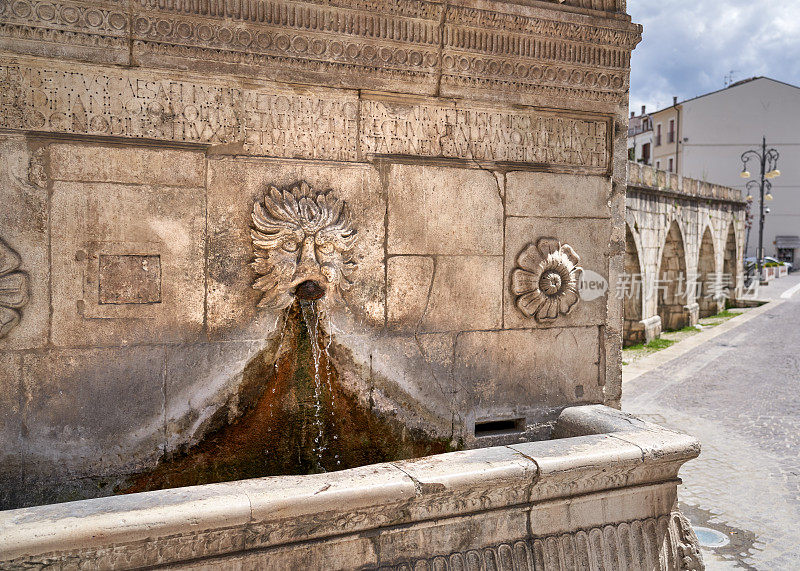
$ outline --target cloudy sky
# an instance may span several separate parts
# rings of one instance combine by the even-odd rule
[[[733,71],[733,81],[761,75],[800,86],[800,0],[628,0],[627,5],[634,22],[644,25],[643,40],[633,53],[630,97],[631,109],[639,112],[642,104],[646,104],[650,112],[671,104],[673,94],[682,100],[723,88],[726,75]]]

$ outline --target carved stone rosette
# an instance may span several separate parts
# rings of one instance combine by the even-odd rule
[[[21,265],[21,259],[18,253],[9,247],[4,241],[0,238],[0,339],[6,336],[20,321],[22,314],[21,309],[27,304],[29,297],[29,283],[27,274],[19,269]]]
[[[328,294],[341,301],[341,292],[349,289],[352,283],[351,276],[357,265],[353,257],[353,248],[357,238],[357,232],[352,225],[346,203],[334,197],[331,191],[314,191],[308,183],[301,181],[289,188],[282,190],[270,185],[262,202],[256,201],[253,206],[251,235],[255,259],[250,265],[257,275],[253,288],[264,292],[258,307],[286,308],[295,297],[309,300],[318,299]]]
[[[527,317],[532,317],[539,322],[553,321],[560,315],[567,315],[579,300],[578,286],[583,269],[577,265],[581,259],[569,245],[560,243],[557,239],[544,237],[535,243],[528,244],[517,257],[517,266],[512,273],[511,290],[515,297],[516,307]]]

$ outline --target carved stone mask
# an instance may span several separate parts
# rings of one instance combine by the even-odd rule
[[[271,185],[265,194],[263,203],[256,201],[253,207],[251,236],[256,259],[250,264],[258,276],[252,287],[264,293],[258,307],[281,308],[287,307],[294,297],[308,300],[317,299],[329,294],[335,299],[341,300],[341,291],[350,289],[352,272],[357,268],[352,249],[358,234],[352,226],[346,204],[332,195],[332,191],[315,191],[305,182],[300,182],[290,188],[281,190]]]

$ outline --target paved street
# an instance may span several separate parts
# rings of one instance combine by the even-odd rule
[[[685,465],[681,472],[684,484],[679,488],[683,509],[694,525],[715,529],[728,535],[731,544],[712,551],[705,550],[708,569],[800,570],[800,390],[800,296],[799,292],[749,321],[630,381],[623,384],[623,409],[647,419],[698,436],[702,443],[702,453],[698,459]],[[780,292],[800,282],[800,275],[795,274],[774,283],[761,297],[780,298]]]

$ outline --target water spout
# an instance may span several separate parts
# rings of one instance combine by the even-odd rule
[[[325,295],[326,289],[318,282],[314,280],[306,280],[301,283],[295,288],[294,295],[299,299],[303,301],[312,301],[320,299]]]

